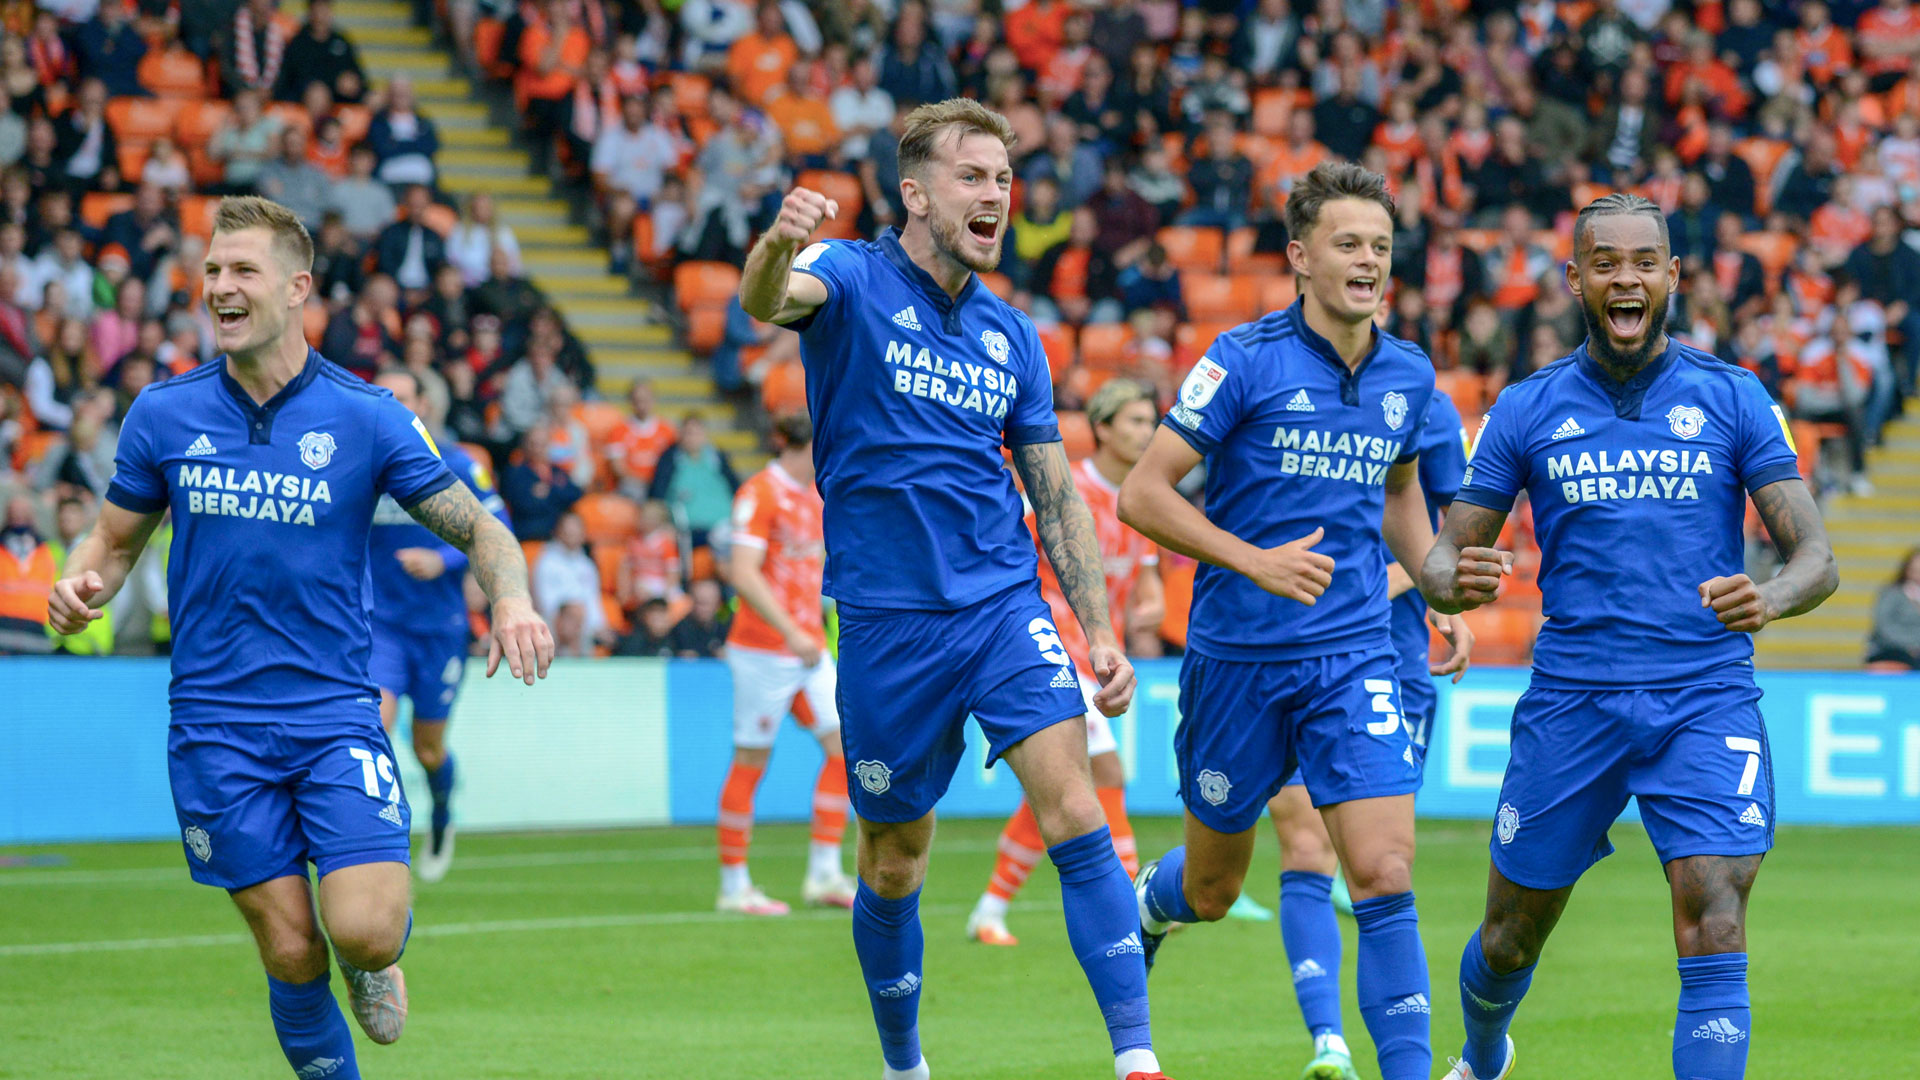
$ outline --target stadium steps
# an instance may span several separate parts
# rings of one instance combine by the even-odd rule
[[[764,462],[757,433],[742,427],[736,408],[718,398],[713,384],[646,299],[632,295],[628,280],[608,272],[608,258],[547,178],[533,174],[530,156],[489,106],[481,88],[455,71],[449,54],[435,42],[431,30],[413,25],[411,5],[401,0],[335,0],[336,20],[360,50],[362,64],[377,86],[399,73],[412,79],[422,112],[435,120],[443,145],[437,158],[443,190],[459,196],[482,191],[494,194],[499,218],[515,230],[528,277],[551,298],[588,350],[597,370],[596,389],[610,400],[621,400],[634,377],[652,377],[660,409],[672,419],[697,408],[713,427],[715,444],[732,454],[743,476]],[[302,17],[305,3],[287,4],[289,14]]]
[[[1771,625],[1755,638],[1757,662],[1772,668],[1854,668],[1862,664],[1875,594],[1893,577],[1897,563],[1917,542],[1913,524],[1920,519],[1920,412],[1913,412],[1888,427],[1883,446],[1869,453],[1869,474],[1875,493],[1861,498],[1844,494],[1832,498],[1823,511],[1840,570],[1840,588],[1815,612]]]

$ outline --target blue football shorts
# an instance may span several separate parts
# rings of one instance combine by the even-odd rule
[[[1426,655],[1421,653],[1418,668],[1404,667],[1398,672],[1397,680],[1400,694],[1401,714],[1409,726],[1415,761],[1420,774],[1416,782],[1423,782],[1426,756],[1438,699],[1435,678],[1429,674]],[[1305,782],[1297,764],[1282,786],[1303,786]]]
[[[927,815],[947,789],[964,753],[964,723],[971,713],[988,742],[989,763],[1040,729],[1085,716],[1080,684],[1035,581],[1014,586],[969,607],[948,611],[874,609],[840,603],[838,704],[852,806],[861,819],[877,822],[911,822]]]
[[[1182,719],[1174,737],[1182,801],[1198,820],[1217,832],[1232,834],[1250,829],[1297,764],[1315,807],[1358,799],[1406,794],[1418,789],[1421,769],[1411,738],[1411,727],[1401,708],[1396,652],[1384,648],[1290,661],[1243,662],[1214,659],[1189,650],[1181,667],[1179,703]]]
[[[1766,852],[1773,845],[1774,787],[1770,754],[1756,686],[1747,683],[1699,685],[1666,689],[1587,691],[1529,688],[1517,703],[1512,724],[1511,757],[1504,776],[1490,848],[1494,865],[1510,882],[1545,891],[1573,885],[1587,868],[1614,851],[1606,835],[1631,796],[1637,799],[1641,819],[1662,862],[1694,855],[1740,856]]]
[[[468,642],[464,636],[395,634],[375,626],[372,636],[370,675],[380,689],[396,697],[406,697],[412,703],[414,721],[440,721],[449,717],[461,683],[467,658]]]
[[[373,862],[409,862],[410,813],[387,736],[375,714],[333,721],[297,723],[252,720],[174,723],[168,732],[168,772],[190,875],[200,883],[237,891],[281,876],[304,876],[311,861],[322,876],[344,867]]]

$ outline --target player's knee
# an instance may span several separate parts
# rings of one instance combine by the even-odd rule
[[[334,947],[347,962],[365,970],[377,970],[396,962],[405,943],[406,921],[404,913],[396,920],[386,914],[368,913],[362,916],[338,920],[328,928]]]
[[[1242,878],[1199,880],[1189,877],[1186,884],[1189,904],[1203,921],[1212,922],[1224,919],[1239,897],[1243,882]]]
[[[1489,916],[1480,928],[1481,947],[1489,968],[1494,972],[1504,974],[1530,966],[1537,961],[1543,941],[1538,925],[1530,918],[1514,911],[1498,916]]]
[[[302,983],[318,978],[327,968],[327,956],[324,942],[316,935],[311,938],[289,928],[260,943],[261,960],[265,969],[270,976],[283,982]]]
[[[1356,900],[1402,893],[1412,891],[1412,856],[1410,852],[1395,850],[1386,850],[1355,861],[1346,867],[1347,878],[1351,892]]]
[[[1094,832],[1105,824],[1104,812],[1094,791],[1089,787],[1065,792],[1045,806],[1034,804],[1035,814],[1044,839],[1051,846]]]
[[[1279,822],[1276,818],[1276,827],[1280,848],[1282,870],[1301,871],[1331,875],[1338,866],[1338,861],[1330,840],[1322,827],[1317,827],[1317,818],[1312,822]]]
[[[413,747],[416,758],[423,770],[430,773],[441,767],[446,757],[444,742],[440,731],[427,731],[417,724],[414,730]]]
[[[1708,955],[1746,951],[1744,919],[1739,911],[1730,907],[1723,910],[1709,910],[1695,920],[1687,937],[1691,938],[1690,947],[1684,951],[1690,955]]]

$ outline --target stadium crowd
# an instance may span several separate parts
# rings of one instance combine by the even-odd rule
[[[1572,349],[1585,327],[1560,278],[1575,208],[1608,189],[1637,190],[1664,207],[1683,280],[1669,319],[1675,336],[1756,372],[1795,422],[1806,474],[1828,490],[1870,491],[1864,454],[1914,391],[1920,358],[1920,12],[1908,1],[1663,0],[1193,0],[1026,0],[761,0],[452,0],[432,14],[461,67],[515,101],[536,164],[585,205],[615,271],[664,292],[719,388],[775,413],[803,406],[796,335],[749,319],[734,297],[744,250],[794,182],[826,192],[841,208],[823,235],[857,238],[901,222],[896,134],[912,106],[961,93],[994,104],[1020,132],[1014,214],[994,290],[1034,316],[1047,348],[1071,452],[1090,449],[1076,410],[1104,379],[1125,375],[1157,387],[1163,401],[1216,334],[1293,299],[1280,211],[1294,182],[1327,157],[1354,158],[1387,175],[1400,205],[1387,329],[1427,348],[1470,428],[1502,387]],[[0,650],[47,647],[31,593],[86,525],[111,473],[116,421],[144,386],[213,358],[196,275],[212,196],[259,191],[299,211],[318,246],[308,337],[326,356],[363,374],[398,366],[415,373],[448,433],[493,463],[549,612],[571,604],[567,648],[648,655],[711,653],[728,598],[719,578],[735,472],[698,417],[663,418],[643,381],[621,401],[599,400],[591,355],[520,267],[517,241],[484,194],[453,204],[438,187],[436,128],[402,77],[376,88],[325,0],[290,18],[270,0],[182,5],[160,0],[42,0],[0,11],[0,379]],[[1528,514],[1508,527],[1522,569],[1509,600],[1482,613],[1483,660],[1523,660],[1539,615]],[[165,648],[164,573],[119,601],[109,640],[60,643],[69,652]],[[1183,560],[1169,559],[1168,645],[1184,640]]]

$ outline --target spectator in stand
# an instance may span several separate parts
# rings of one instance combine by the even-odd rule
[[[664,502],[649,499],[641,504],[639,526],[635,536],[628,541],[617,580],[617,595],[624,610],[635,611],[645,602],[656,599],[676,601],[683,595],[682,582],[683,577],[679,534],[673,527],[670,510]]]
[[[1359,68],[1347,67],[1339,71],[1337,93],[1320,101],[1313,108],[1316,131],[1322,133],[1322,141],[1335,155],[1357,161],[1365,151],[1382,119],[1380,112],[1361,96],[1362,75]]]
[[[285,57],[288,36],[276,17],[274,0],[246,0],[235,13],[226,55],[222,67],[225,80],[232,91],[251,90],[264,94],[270,92],[277,83]]]
[[[563,513],[554,528],[551,541],[545,544],[533,568],[532,590],[543,618],[553,627],[556,656],[590,656],[595,645],[611,643],[612,639],[602,604],[598,569],[586,546],[585,526],[577,513]]]
[[[516,535],[522,541],[550,539],[559,520],[584,494],[572,481],[566,471],[553,465],[547,456],[551,433],[541,422],[526,431],[522,446],[522,459],[508,468],[503,479],[502,493],[510,511]]]
[[[308,139],[305,131],[297,126],[289,126],[280,132],[278,156],[262,166],[255,185],[260,194],[292,210],[311,232],[317,232],[325,215],[334,180],[308,159]]]
[[[1118,280],[1122,303],[1129,312],[1147,309],[1169,309],[1184,319],[1185,311],[1181,288],[1180,272],[1168,259],[1166,251],[1158,242],[1149,240],[1141,258],[1120,273]]]
[[[595,142],[591,158],[592,175],[603,193],[623,193],[637,206],[646,207],[656,196],[666,175],[679,166],[684,148],[664,125],[650,122],[648,99],[631,95],[622,101],[620,123],[607,126]],[[629,209],[624,216],[628,227],[619,230],[611,221],[609,226],[618,236],[630,233],[633,210]]]
[[[852,63],[849,83],[834,90],[829,100],[835,123],[844,136],[840,151],[847,161],[857,162],[868,158],[870,141],[874,134],[885,130],[892,124],[896,111],[895,101],[890,93],[878,85],[878,66],[872,54],[863,54]]]
[[[73,51],[80,76],[101,80],[109,96],[147,96],[148,92],[139,82],[136,76],[138,65],[148,50],[147,43],[127,18],[127,9],[119,3],[110,1],[99,5],[97,13],[73,34]]]
[[[1910,670],[1920,669],[1920,548],[1914,548],[1902,561],[1891,582],[1882,588],[1876,597],[1871,628],[1868,639],[1866,661],[1869,665],[1900,666]]]
[[[493,197],[485,192],[476,192],[466,198],[463,216],[446,239],[445,252],[447,261],[457,267],[465,284],[470,287],[484,283],[490,275],[493,253],[497,250],[505,252],[515,272],[520,270],[520,250],[515,233],[511,227],[497,220]]]
[[[47,604],[55,574],[52,550],[42,539],[35,525],[36,513],[32,499],[21,493],[7,499],[4,518],[0,520],[0,655],[48,654],[53,649],[47,630]]]
[[[278,119],[262,112],[262,91],[244,88],[235,96],[233,113],[212,139],[208,147],[208,155],[222,166],[222,183],[217,192],[223,194],[252,194],[263,166],[278,150],[278,140],[282,125]]]
[[[729,620],[722,606],[723,594],[719,582],[709,579],[694,581],[689,592],[692,602],[691,610],[672,630],[669,639],[674,655],[682,659],[720,658],[724,655]]]
[[[438,181],[434,158],[439,148],[437,129],[432,120],[417,112],[415,93],[411,78],[396,74],[389,82],[384,106],[372,115],[364,143],[373,150],[377,160],[374,175],[388,185],[417,184],[432,186]]]
[[[177,195],[188,191],[192,186],[189,162],[170,138],[163,136],[154,140],[139,175],[126,179],[142,184],[151,184],[165,193]],[[0,117],[0,123],[4,123],[4,117]]]
[[[675,626],[668,601],[657,598],[649,598],[642,603],[635,618],[632,630],[617,641],[611,654],[619,657],[656,658],[666,659],[675,656],[672,637]],[[690,0],[689,5],[703,0]]]
[[[73,418],[73,401],[81,391],[97,383],[97,367],[91,352],[86,322],[76,318],[62,319],[42,355],[33,359],[27,367],[23,390],[27,405],[35,421],[43,428],[64,431],[71,425]]]
[[[431,193],[424,185],[415,184],[407,188],[399,219],[382,230],[374,244],[375,272],[391,276],[404,292],[409,308],[424,302],[434,276],[447,262],[446,244],[442,236],[426,223],[427,213],[433,204]]]
[[[1710,190],[1710,201],[1723,210],[1736,212],[1744,217],[1753,215],[1756,211],[1754,174],[1750,165],[1734,151],[1735,137],[1731,126],[1723,122],[1715,122],[1709,126],[1705,153],[1693,166],[1707,179]]]
[[[741,0],[687,0],[679,7],[679,20],[683,36],[682,62],[687,68],[714,73],[724,73],[732,44],[753,31],[755,24],[755,8]]]
[[[709,98],[709,112],[716,129],[699,152],[696,164],[703,178],[693,217],[680,246],[691,258],[739,262],[744,256],[754,221],[766,216],[762,203],[770,194],[778,196],[780,138],[777,131],[759,115],[749,116],[729,93],[716,87]]]
[[[328,359],[370,380],[379,369],[398,365],[402,349],[394,334],[398,328],[398,288],[390,277],[377,273],[367,279],[352,304],[333,313],[323,335],[320,350]]]
[[[779,0],[760,0],[755,12],[755,30],[738,38],[729,47],[726,67],[732,90],[744,101],[757,107],[764,107],[785,91],[789,72],[799,58],[799,51],[787,30]]]
[[[1659,134],[1662,121],[1652,101],[1648,76],[1641,68],[1631,68],[1620,76],[1618,98],[1605,108],[1594,127],[1585,153],[1594,166],[1596,178],[1611,177],[1616,187],[1630,183],[1643,175],[1656,147],[1660,145]]]
[[[65,172],[74,188],[101,189],[107,176],[118,176],[117,140],[104,114],[108,95],[107,86],[98,78],[88,78],[81,83],[76,104],[56,121],[56,153],[65,163]]]
[[[551,433],[549,445],[549,459],[556,467],[566,470],[575,484],[584,490],[591,489],[595,484],[598,463],[586,428],[574,412],[581,402],[580,392],[570,381],[555,385],[548,395],[545,422]]]
[[[605,450],[620,493],[637,501],[645,499],[661,457],[678,439],[678,433],[672,424],[657,413],[654,390],[650,381],[644,378],[636,378],[630,386],[627,398],[632,414],[608,440]]]
[[[379,159],[375,150],[365,142],[354,147],[349,156],[350,176],[333,184],[328,205],[329,211],[339,214],[347,232],[358,244],[369,244],[384,229],[395,220],[398,208],[390,187],[375,177]]]
[[[830,106],[824,97],[811,93],[810,85],[816,64],[803,60],[793,64],[788,73],[789,83],[787,92],[777,96],[765,108],[767,117],[779,131],[789,167],[794,170],[839,168],[838,150],[841,134],[834,120]]]
[[[178,216],[168,204],[165,190],[157,184],[143,182],[134,189],[134,206],[109,218],[102,232],[102,245],[119,245],[129,256],[131,276],[143,280],[151,279],[161,263],[177,251],[180,236]]]
[[[1231,56],[1234,68],[1244,71],[1256,82],[1267,82],[1296,63],[1295,49],[1301,39],[1301,26],[1288,0],[1259,0],[1255,12],[1241,23],[1231,45]]]
[[[1208,118],[1205,155],[1190,166],[1188,178],[1193,195],[1193,206],[1179,218],[1180,225],[1209,226],[1230,231],[1247,225],[1254,182],[1254,165],[1236,148],[1234,123],[1226,113],[1216,112]]]
[[[1099,229],[1094,248],[1121,267],[1131,266],[1146,250],[1157,230],[1159,217],[1153,206],[1129,188],[1125,162],[1110,157],[1103,166],[1103,187],[1088,200],[1086,207],[1095,217]]]
[[[315,252],[312,270],[314,295],[330,305],[345,306],[360,290],[364,280],[363,261],[364,250],[350,235],[339,212],[329,210],[323,216],[319,231],[315,235]]]
[[[1872,358],[1865,344],[1854,338],[1848,311],[1836,309],[1826,332],[1807,342],[1800,355],[1797,375],[1793,382],[1792,405],[1795,417],[1821,422],[1844,424],[1851,479],[1850,486],[1856,495],[1871,494],[1871,486],[1866,477],[1865,447],[1869,437],[1865,412],[1874,382]]]
[[[1080,141],[1078,126],[1066,116],[1056,115],[1047,120],[1047,142],[1043,151],[1034,155],[1025,167],[1024,178],[1029,185],[1042,177],[1050,178],[1058,185],[1062,207],[1068,210],[1078,209],[1102,185],[1102,157],[1097,149]]]
[[[1872,91],[1884,92],[1893,88],[1906,76],[1920,68],[1920,14],[1908,0],[1883,0],[1878,6],[1869,9],[1860,15],[1855,30],[1861,68],[1870,78]]]
[[[1758,259],[1740,246],[1745,229],[1740,215],[1729,210],[1721,212],[1716,224],[1716,248],[1710,266],[1738,322],[1744,322],[1758,316],[1765,307],[1765,283],[1764,270]]]
[[[500,398],[501,420],[508,431],[517,434],[526,433],[530,442],[532,431],[539,426],[550,443],[554,433],[540,423],[552,398],[571,385],[558,363],[556,350],[546,343],[529,341],[524,358],[509,369]]]
[[[90,336],[94,356],[103,373],[110,372],[138,343],[145,313],[146,291],[145,284],[141,279],[129,277],[118,286],[113,307],[99,314],[94,318]]]
[[[276,83],[273,96],[278,101],[301,101],[310,83],[319,83],[327,87],[336,101],[357,103],[364,94],[365,79],[355,47],[349,39],[335,28],[332,0],[309,0],[306,24],[286,47],[281,73]]]
[[[1689,261],[1704,265],[1712,261],[1718,246],[1720,208],[1711,202],[1712,190],[1705,176],[1698,172],[1688,172],[1683,180],[1680,206],[1666,218],[1672,255],[1685,263]]]
[[[1864,296],[1883,305],[1887,325],[1897,328],[1901,335],[1900,361],[1895,370],[1897,391],[1901,398],[1916,393],[1916,379],[1920,377],[1920,251],[1902,240],[1903,224],[1898,211],[1891,207],[1881,207],[1872,214],[1870,237],[1847,257],[1845,271],[1858,283]]]
[[[1148,146],[1140,156],[1139,163],[1128,173],[1128,186],[1137,194],[1153,206],[1159,221],[1169,223],[1182,207],[1186,194],[1185,180],[1171,168],[1167,150],[1162,144],[1154,143]]]
[[[1098,233],[1097,221],[1090,210],[1073,211],[1068,241],[1049,250],[1031,269],[1027,287],[1036,293],[1029,304],[1036,320],[1042,323],[1116,323],[1124,320],[1126,312],[1119,298],[1119,272],[1113,261],[1094,248]]]
[[[688,533],[692,547],[710,546],[720,561],[724,561],[727,539],[725,526],[729,519],[733,496],[740,483],[727,456],[709,441],[706,424],[698,414],[689,413],[682,422],[677,443],[662,454],[649,487],[649,497],[667,502],[677,523]]]
[[[437,353],[442,356],[458,355],[465,352],[471,341],[470,324],[474,316],[469,291],[459,268],[450,262],[436,274],[433,293],[419,310],[435,323],[435,343]]]
[[[333,180],[338,180],[348,176],[350,169],[349,158],[351,149],[344,137],[344,125],[337,116],[327,116],[315,121],[313,137],[308,150],[309,160]]]
[[[1535,241],[1533,216],[1523,204],[1511,204],[1502,213],[1500,238],[1484,257],[1483,264],[1485,275],[1493,290],[1491,299],[1495,307],[1504,313],[1515,313],[1538,298],[1541,278],[1555,269],[1555,261],[1549,251]]]
[[[937,43],[927,41],[926,8],[917,0],[902,0],[898,16],[894,23],[889,45],[882,55],[878,85],[896,101],[937,102],[955,96],[958,91],[957,79],[948,59]]]
[[[474,311],[497,318],[504,334],[519,334],[534,313],[546,305],[546,296],[523,275],[508,252],[496,247],[491,254],[488,279],[471,290],[470,303]]]
[[[520,70],[518,92],[524,101],[525,125],[531,137],[535,171],[546,174],[552,170],[555,141],[569,129],[576,82],[583,75],[592,43],[588,32],[576,23],[569,0],[547,0],[540,17],[530,21],[519,43]]]
[[[57,233],[51,246],[33,262],[33,284],[24,286],[30,295],[43,292],[49,283],[59,281],[66,293],[65,314],[69,317],[84,320],[90,318],[94,310],[93,295],[94,268],[84,259],[84,240],[78,228],[66,227]]]
[[[1785,180],[1781,182],[1774,203],[1774,208],[1803,222],[1810,221],[1816,210],[1832,200],[1834,182],[1841,174],[1835,159],[1836,146],[1832,135],[1824,129],[1815,128],[1806,142],[1804,152],[1797,155],[1792,153],[1776,167],[1785,171]]]

